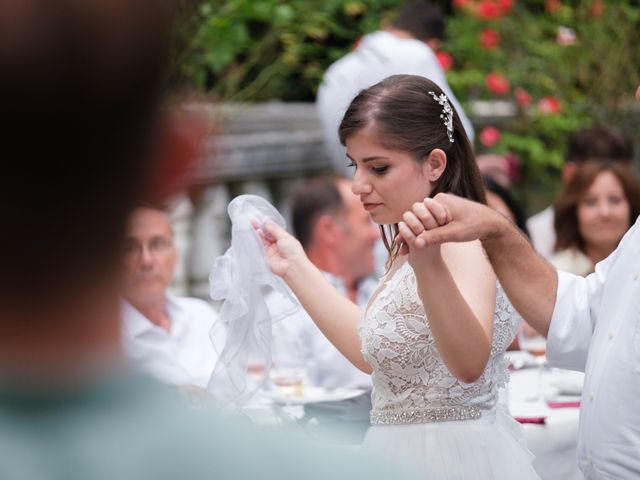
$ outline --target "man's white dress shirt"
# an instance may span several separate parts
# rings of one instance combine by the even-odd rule
[[[180,385],[189,384],[206,388],[218,357],[209,335],[210,330],[217,317],[215,310],[206,302],[197,298],[179,297],[167,293],[167,312],[171,320],[171,328],[169,332],[153,323],[127,302],[123,302],[122,310],[123,330],[123,342],[125,353],[135,368],[170,384]]]
[[[394,74],[411,74],[426,77],[438,85],[448,97],[460,116],[469,139],[473,142],[474,132],[471,124],[448,85],[445,74],[434,53],[425,42],[411,38],[400,38],[390,32],[378,31],[363,37],[357,48],[332,64],[325,73],[319,89],[316,104],[323,128],[325,142],[333,164],[337,171],[348,173],[345,151],[338,138],[338,127],[350,103],[361,90],[365,89]]]
[[[303,308],[300,308],[300,313],[273,324],[272,345],[272,352],[274,367],[302,367],[306,368],[309,380],[312,385],[331,389],[336,388],[371,388],[371,377],[357,368],[338,351],[316,325]],[[364,307],[378,284],[376,280],[370,278],[363,281],[358,290],[357,302],[359,306]],[[346,297],[346,289],[343,282],[339,277],[323,272],[324,276]]]
[[[588,479],[640,479],[640,218],[624,237],[616,250],[606,259],[596,265],[596,272],[585,278],[560,272],[557,297],[547,341],[547,358],[552,366],[585,371],[586,375],[582,394],[579,443],[578,448],[580,468]]]

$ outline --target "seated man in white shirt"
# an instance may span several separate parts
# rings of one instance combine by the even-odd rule
[[[334,286],[355,303],[364,307],[378,283],[371,276],[374,270],[374,246],[381,235],[356,195],[351,192],[350,183],[344,178],[328,176],[316,178],[305,182],[295,191],[291,200],[293,229],[310,259],[325,275]],[[327,388],[371,388],[370,376],[353,366],[324,336],[309,316],[305,313],[273,325],[273,359],[275,367],[282,366],[305,367],[311,384]]]
[[[173,296],[168,290],[176,265],[177,255],[174,245],[170,220],[163,211],[152,207],[141,207],[135,209],[129,221],[125,242],[125,258],[126,276],[123,294],[123,341],[126,354],[137,368],[167,383],[178,385],[194,385],[205,388],[215,365],[217,354],[209,337],[209,332],[217,316],[213,308],[205,302],[199,299]]]

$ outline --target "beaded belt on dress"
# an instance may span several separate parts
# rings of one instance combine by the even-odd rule
[[[449,407],[438,407],[419,409],[395,410],[372,410],[370,414],[371,425],[409,424],[414,423],[432,423],[478,419],[482,416],[482,412],[479,407],[471,406],[453,406]]]

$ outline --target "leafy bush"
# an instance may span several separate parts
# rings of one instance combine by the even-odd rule
[[[500,153],[511,152],[519,156],[523,163],[527,191],[536,183],[547,190],[541,196],[547,196],[557,182],[557,168],[562,164],[568,133],[593,122],[620,125],[629,109],[640,73],[640,52],[637,47],[640,36],[640,7],[629,3],[599,0],[577,1],[544,0],[532,1],[488,1],[454,0],[455,12],[448,21],[448,39],[444,51],[454,60],[447,77],[458,97],[467,100],[508,100],[516,107],[515,116],[500,124],[488,126],[498,128],[486,136],[481,128],[479,135],[479,148]]]
[[[504,100],[515,107],[514,115],[493,121],[471,116],[478,124],[478,151],[512,152],[520,158],[524,173],[523,186],[529,192],[540,186],[540,202],[544,202],[557,183],[557,169],[562,163],[568,133],[594,121],[620,125],[623,111],[627,113],[640,73],[640,8],[637,2],[594,0],[455,0],[439,2],[448,15],[448,36],[439,57],[446,68],[451,86],[464,105],[469,108],[478,100]],[[361,35],[377,29],[385,14],[402,4],[400,0],[184,0],[187,19],[176,41],[174,81],[187,81],[223,100],[258,101],[277,99],[288,101],[313,101],[324,70],[334,61],[349,51]]]
[[[197,87],[209,89],[219,98],[226,99],[257,101],[276,99],[287,101],[312,101],[323,73],[328,65],[345,54],[362,34],[376,29],[384,13],[402,3],[398,0],[375,0],[357,1],[335,0],[205,0],[198,3],[196,29],[182,32],[181,50],[173,80],[188,79]],[[190,36],[188,43],[183,40],[185,36]]]

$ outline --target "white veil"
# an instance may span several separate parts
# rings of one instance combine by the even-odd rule
[[[213,300],[223,301],[218,318],[210,333],[211,339],[227,337],[224,346],[213,344],[220,356],[209,381],[207,389],[223,407],[239,408],[260,388],[262,382],[248,382],[247,377],[249,358],[264,365],[264,381],[271,365],[271,324],[298,312],[299,304],[285,283],[270,270],[266,260],[264,247],[254,228],[254,224],[262,226],[267,219],[285,228],[285,220],[272,205],[262,198],[255,195],[241,195],[232,200],[227,208],[232,224],[231,246],[224,255],[217,257],[210,271],[210,295]],[[282,297],[277,303],[282,308],[277,312],[270,311],[265,300],[265,294],[272,290],[270,294]],[[225,330],[225,335],[219,335],[219,329]]]

